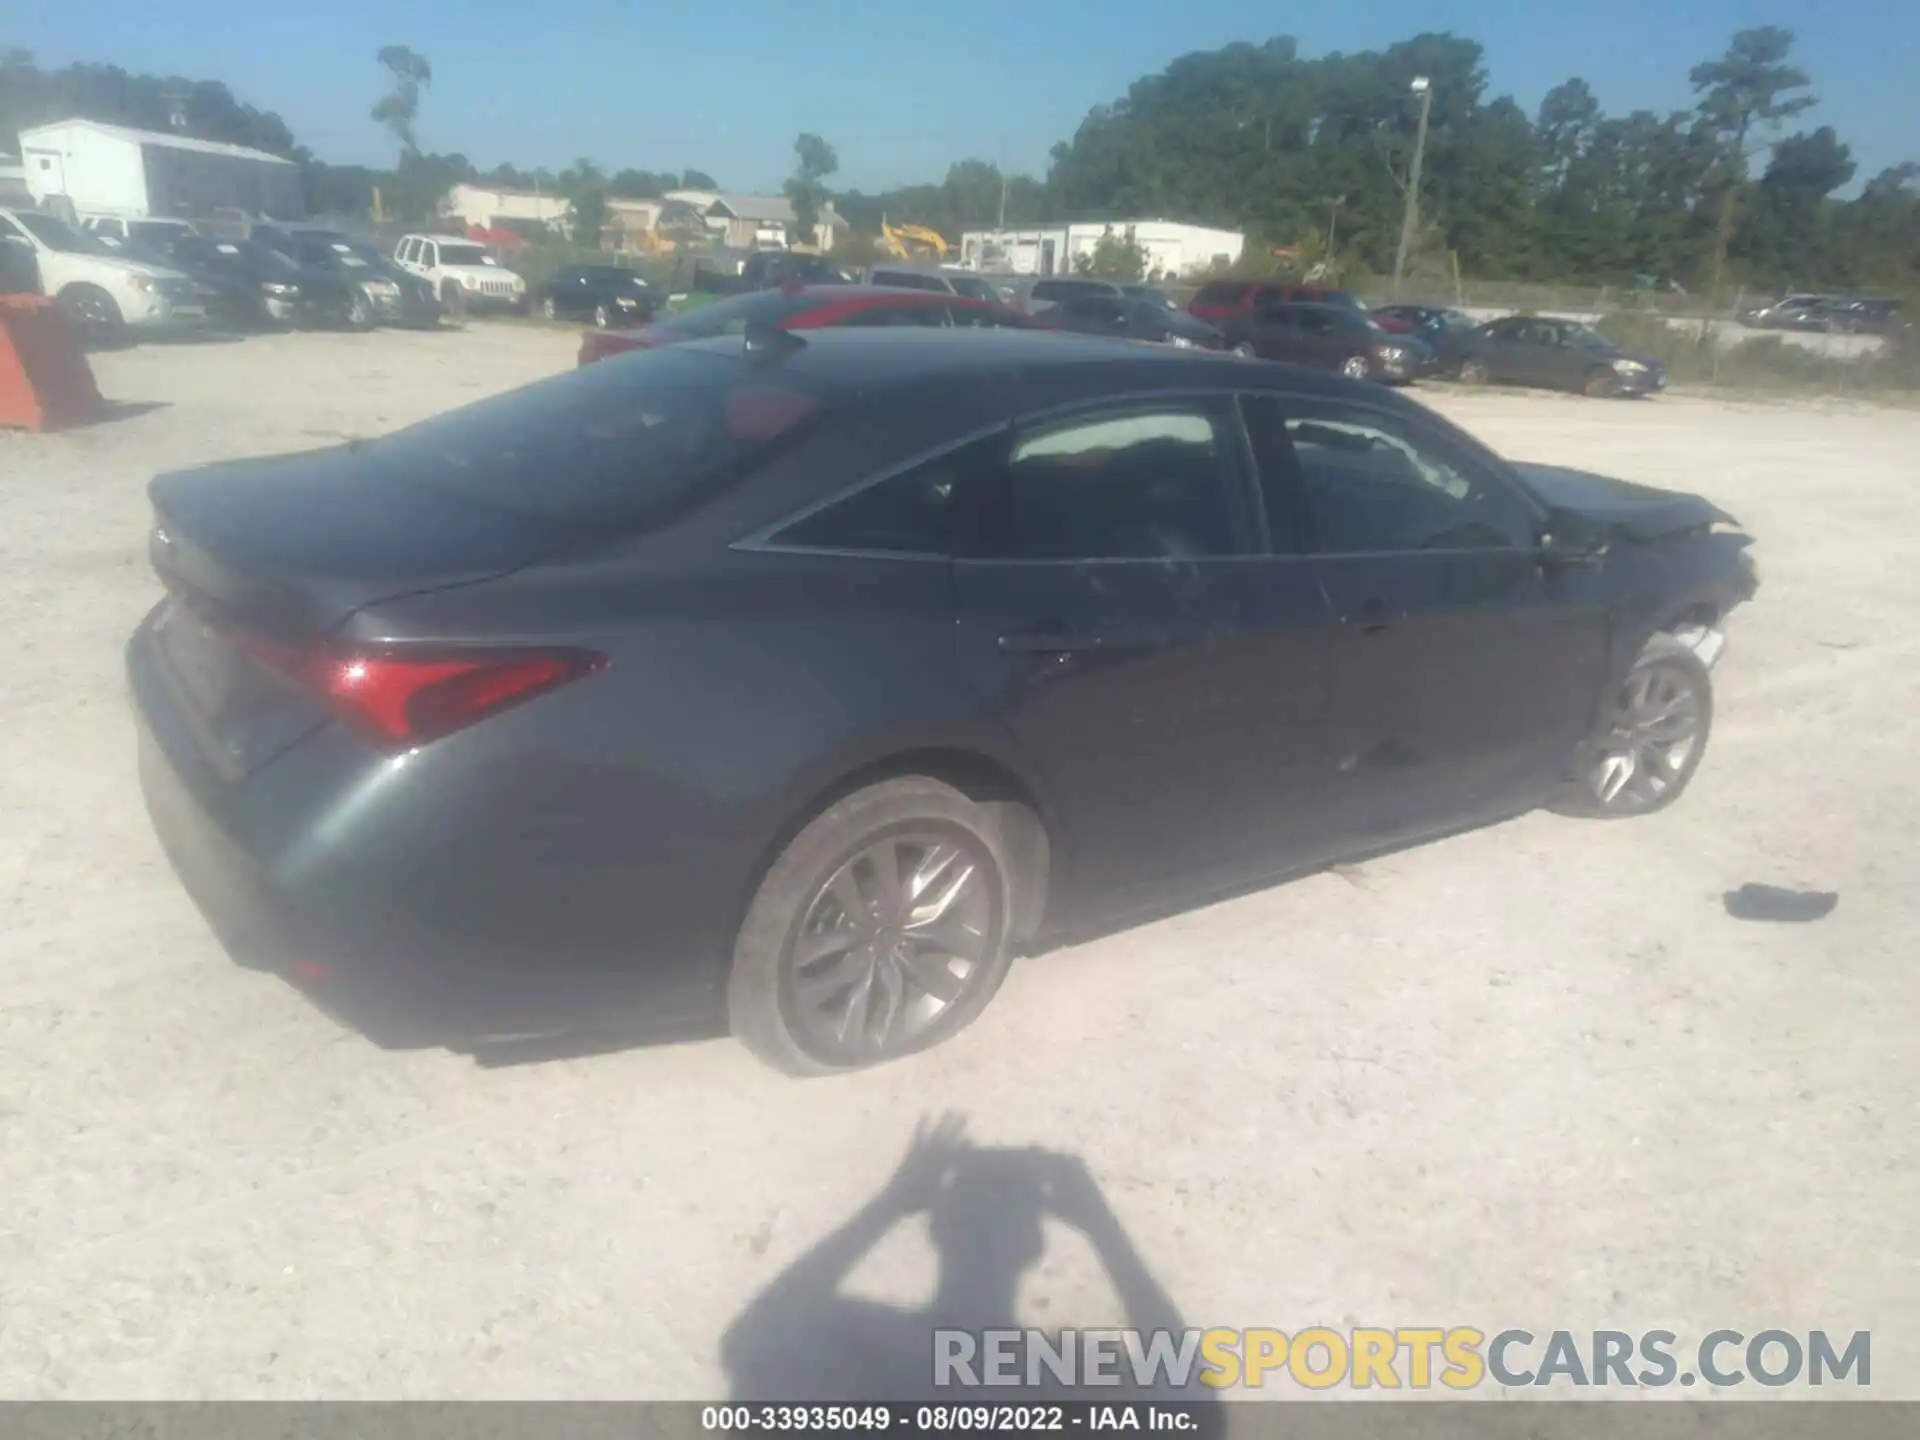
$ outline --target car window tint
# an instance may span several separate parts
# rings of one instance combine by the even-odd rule
[[[666,346],[633,352],[532,384],[402,429],[365,445],[367,463],[379,470],[485,508],[581,525],[640,524],[703,489],[750,474],[803,434],[825,405],[824,397],[796,373],[761,371],[743,358],[679,346]]]
[[[1351,553],[1528,548],[1534,543],[1535,518],[1529,506],[1504,483],[1432,433],[1401,416],[1345,403],[1302,400],[1279,401],[1292,451],[1299,492],[1318,550],[1327,553]]]
[[[771,537],[775,546],[859,552],[943,556],[951,554],[951,534],[956,492],[964,471],[979,453],[977,445],[954,452],[867,487],[790,524]]]
[[[1254,548],[1239,506],[1235,440],[1223,405],[1130,407],[1029,429],[1015,439],[1006,462],[1000,514],[990,542],[990,552],[1008,558],[1064,560],[1135,558],[1189,558],[1247,553]]]

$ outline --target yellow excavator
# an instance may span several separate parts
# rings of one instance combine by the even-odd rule
[[[944,260],[949,252],[949,245],[939,233],[926,227],[911,224],[891,225],[882,217],[879,248],[888,255],[901,260]]]

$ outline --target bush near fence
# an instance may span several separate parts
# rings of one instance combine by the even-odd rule
[[[1711,324],[1676,324],[1645,313],[1617,312],[1601,316],[1594,327],[1624,349],[1662,360],[1673,383],[1748,389],[1814,390],[1836,394],[1884,394],[1920,391],[1920,343],[1910,336],[1892,337],[1878,354],[1859,357],[1834,356],[1794,343],[1775,333],[1724,339]]]

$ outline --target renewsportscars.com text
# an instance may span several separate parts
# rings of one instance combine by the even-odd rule
[[[935,1330],[933,1352],[935,1384],[957,1388],[1054,1385],[1162,1389],[1259,1387],[1284,1381],[1309,1389],[1472,1389],[1491,1382],[1506,1387],[1635,1388],[1848,1385],[1864,1389],[1871,1384],[1871,1334],[1866,1331],[1715,1330],[1696,1342],[1683,1342],[1674,1332],[1482,1330],[1465,1326],[1385,1328],[1231,1329],[1144,1332],[1123,1330]]]

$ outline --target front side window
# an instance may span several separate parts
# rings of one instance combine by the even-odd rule
[[[1415,420],[1349,403],[1261,396],[1246,403],[1248,427],[1264,465],[1274,463],[1275,426],[1284,431],[1292,461],[1292,477],[1316,550],[1332,554],[1530,548],[1535,542],[1536,520],[1532,507],[1500,477]],[[1269,515],[1284,510],[1284,499],[1266,475]]]
[[[1237,440],[1225,401],[1109,410],[1029,428],[1014,438],[1000,481],[998,513],[988,531],[986,549],[996,558],[1047,560],[1188,559],[1251,553],[1255,548],[1252,524],[1242,499]]]

